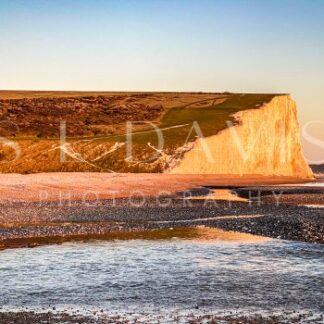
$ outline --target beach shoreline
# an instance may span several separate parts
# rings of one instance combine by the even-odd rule
[[[315,314],[312,312],[301,312],[297,311],[293,312],[285,312],[288,314],[282,315],[275,315],[263,316],[259,314],[243,315],[238,314],[234,311],[231,315],[210,315],[208,314],[199,316],[191,314],[175,316],[172,320],[175,322],[185,322],[193,324],[204,323],[216,323],[235,324],[239,323],[254,324],[267,324],[290,323],[303,323],[304,321],[316,323],[319,323],[323,321],[323,315]],[[79,312],[74,313],[49,311],[45,312],[25,311],[21,311],[19,312],[0,312],[0,321],[4,323],[13,323],[17,324],[36,323],[44,322],[49,323],[94,323],[98,324],[117,323],[122,324],[129,323],[129,319],[119,315],[110,315],[102,314],[101,311],[96,311],[90,315],[80,315]],[[137,323],[144,323],[147,319],[146,314],[140,314],[132,316]]]
[[[61,243],[70,240],[80,240],[120,238],[138,233],[173,228],[190,228],[202,226],[289,240],[297,240],[314,243],[324,243],[324,227],[323,206],[324,188],[304,179],[299,180],[275,177],[252,177],[186,175],[150,174],[93,174],[55,173],[53,174],[21,175],[1,175],[0,196],[0,245],[2,249],[16,247],[31,247],[43,244]],[[217,190],[221,191],[221,199],[217,195]],[[223,194],[228,191],[228,198]]]

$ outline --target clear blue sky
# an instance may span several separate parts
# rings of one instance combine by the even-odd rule
[[[0,0],[0,89],[110,90],[230,91],[251,92],[290,92],[296,100],[300,108],[300,119],[303,124],[313,120],[324,122],[324,0],[236,0],[199,0],[158,1],[124,0]],[[324,155],[324,150],[305,142],[306,155],[310,158]],[[324,124],[312,125],[312,133],[324,140]]]

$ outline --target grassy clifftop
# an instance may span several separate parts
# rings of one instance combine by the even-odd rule
[[[0,135],[19,145],[20,154],[17,159],[13,146],[3,142],[0,146],[0,171],[22,173],[52,171],[105,171],[128,172],[162,172],[166,166],[161,164],[157,155],[152,159],[159,141],[153,126],[159,127],[163,135],[164,143],[162,154],[172,155],[187,142],[195,140],[197,133],[191,129],[195,121],[205,137],[214,135],[227,127],[226,121],[233,121],[232,115],[238,111],[258,108],[272,99],[276,95],[270,94],[194,93],[116,93],[102,92],[98,93],[66,92],[5,92],[0,92]],[[60,153],[59,141],[60,125],[62,121],[66,122],[67,141],[65,147],[67,162],[62,164],[59,159]],[[129,120],[133,122],[132,150],[133,160],[126,160],[126,124]]]

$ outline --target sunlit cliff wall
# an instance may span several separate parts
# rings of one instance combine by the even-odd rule
[[[312,178],[312,172],[304,158],[301,148],[296,103],[287,95],[278,95],[258,109],[243,110],[235,115],[237,123],[215,135],[204,139],[197,139],[190,150],[185,153],[168,171],[172,173],[182,174],[187,173],[254,175],[266,175],[291,176],[301,178]]]

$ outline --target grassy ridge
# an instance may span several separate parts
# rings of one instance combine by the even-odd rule
[[[183,145],[186,140],[193,141],[198,134],[192,128],[193,123],[197,122],[201,130],[202,134],[206,137],[214,135],[227,127],[227,121],[234,122],[232,115],[242,110],[251,109],[256,109],[272,99],[274,95],[254,94],[233,94],[229,96],[219,96],[212,99],[201,101],[187,105],[172,108],[165,112],[161,120],[160,129],[167,129],[163,132],[166,148],[170,148],[174,149]],[[142,143],[150,142],[157,145],[157,138],[154,133],[144,133],[134,137],[134,142],[144,144]],[[168,129],[177,125],[188,125],[180,128]],[[221,103],[217,103],[215,99],[225,99]],[[200,106],[201,103],[205,103],[203,107]]]

